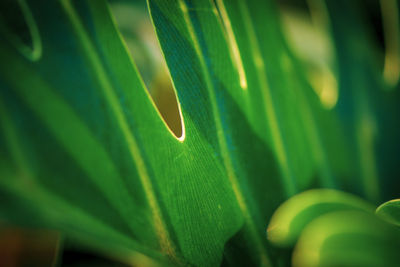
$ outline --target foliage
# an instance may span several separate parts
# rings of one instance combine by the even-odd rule
[[[282,247],[291,247],[295,244],[292,261],[293,266],[396,266],[398,259],[398,248],[400,244],[400,229],[396,227],[396,220],[388,220],[395,225],[389,224],[375,216],[372,205],[357,197],[338,191],[326,189],[319,189],[304,192],[293,197],[281,205],[272,218],[268,230],[268,237],[271,242]],[[384,203],[376,212],[383,215],[386,209],[386,215],[395,214],[395,208],[388,208],[392,204]],[[395,203],[394,200],[388,203]]]
[[[371,205],[356,197],[337,191],[310,191],[294,197],[280,207],[272,219],[267,241],[265,231],[275,209],[291,196],[310,188],[336,188],[356,194],[375,204],[397,197],[399,134],[399,93],[396,76],[399,53],[392,56],[386,75],[382,75],[374,41],[360,1],[310,1],[319,12],[320,22],[332,42],[334,59],[315,71],[291,47],[284,32],[276,3],[271,0],[262,1],[148,0],[148,7],[177,97],[181,129],[176,133],[172,132],[156,107],[129,53],[106,1],[73,0],[45,1],[21,0],[1,10],[0,70],[0,217],[5,225],[56,229],[64,235],[67,244],[104,254],[124,262],[139,265],[161,264],[206,266],[225,265],[284,265],[290,262],[289,252],[279,246],[292,246],[299,237],[294,253],[294,265],[374,264],[387,255],[388,265],[396,263],[397,229],[371,213]],[[396,220],[395,204],[378,208],[378,214]],[[393,42],[390,51],[398,51],[399,42]],[[388,29],[399,37],[398,26]],[[279,231],[280,227],[289,227],[289,232]]]

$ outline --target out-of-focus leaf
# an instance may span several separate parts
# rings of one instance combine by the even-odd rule
[[[268,238],[274,245],[290,247],[294,247],[292,259],[293,266],[396,266],[399,260],[398,249],[400,242],[400,230],[375,215],[371,205],[358,197],[343,192],[324,189],[320,189],[301,193],[291,198],[280,206],[273,216],[267,234]]]
[[[379,206],[376,210],[377,215],[378,215],[389,222],[397,226],[400,226],[400,199],[395,199],[384,203]]]
[[[291,198],[282,204],[275,212],[271,220],[267,230],[267,238],[275,245],[287,247],[293,246],[306,226],[311,222],[322,215],[336,211],[349,210],[358,210],[373,213],[373,208],[370,204],[359,198],[350,194],[339,191],[326,189],[317,189],[315,190],[307,191],[299,194]]]
[[[392,114],[400,114],[400,91],[398,86],[392,90],[387,90],[378,62],[378,55],[375,43],[369,27],[370,23],[365,15],[365,1],[327,0],[326,2],[335,50],[338,75],[339,91],[339,98],[336,108],[347,139],[352,161],[355,165],[353,178],[347,177],[345,188],[351,188],[356,193],[364,196],[375,203],[379,203],[383,196],[390,199],[397,196],[398,181],[392,177],[399,177],[398,158],[397,154],[400,149],[398,139],[400,132],[399,117]]]
[[[398,253],[398,249],[400,245],[400,231],[391,225],[379,219],[372,213],[368,213],[356,211],[337,211],[322,216],[309,224],[301,235],[293,253],[293,266],[305,266],[309,267],[322,266],[397,266],[400,258]]]

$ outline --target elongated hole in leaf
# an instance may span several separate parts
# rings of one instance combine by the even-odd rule
[[[6,37],[24,56],[33,61],[40,59],[42,52],[42,45],[37,25],[30,9],[25,0],[2,0],[0,3],[0,33]]]
[[[169,129],[179,141],[183,141],[185,137],[185,132],[183,120],[174,87],[171,81],[170,75],[153,28],[150,17],[147,10],[146,1],[129,2],[119,1],[111,2],[111,10],[116,20],[119,29],[136,64],[144,82],[161,116]]]

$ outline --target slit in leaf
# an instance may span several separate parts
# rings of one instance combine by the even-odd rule
[[[168,68],[166,64],[155,33],[147,8],[145,0],[137,2],[111,2],[111,11],[116,20],[118,28],[139,71],[145,85],[152,98],[157,109],[168,128],[177,139],[182,142],[185,138],[185,132],[184,125],[179,103],[178,102],[175,90],[172,83]]]

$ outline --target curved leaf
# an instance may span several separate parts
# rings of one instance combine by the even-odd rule
[[[399,199],[395,199],[384,203],[379,206],[376,210],[376,214],[391,223],[397,226],[400,226],[400,201]]]
[[[399,258],[398,253],[398,248],[400,244],[400,233],[397,229],[377,218],[374,214],[355,211],[339,211],[330,213],[319,218],[309,224],[302,234],[295,248],[293,255],[293,266],[343,266],[397,266]]]
[[[364,211],[369,213],[373,213],[373,207],[368,203],[361,199],[350,194],[339,191],[326,189],[317,189],[301,193],[291,198],[282,204],[275,212],[271,220],[267,230],[267,237],[273,244],[286,247],[294,245],[302,232],[307,225],[319,217],[325,214],[337,211],[352,210]]]

